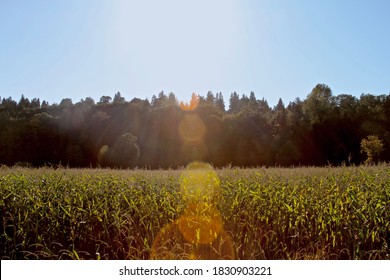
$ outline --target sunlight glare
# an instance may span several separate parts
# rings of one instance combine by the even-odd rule
[[[193,92],[192,97],[189,103],[184,103],[182,100],[180,103],[180,108],[184,111],[193,111],[198,107],[199,101],[200,100],[199,95],[198,95],[194,93]]]
[[[212,202],[220,193],[220,181],[217,175],[213,169],[210,164],[205,163],[201,162],[193,162],[183,171],[179,179],[181,192],[184,200],[190,203],[194,202],[199,203],[203,203]],[[190,209],[194,210],[199,209],[199,207]]]
[[[197,114],[191,113],[183,116],[183,117],[180,121],[178,128],[182,140],[190,142],[198,142],[202,140],[206,132],[206,128],[203,122]]]
[[[182,215],[177,219],[163,228],[154,240],[152,248],[151,259],[235,259],[234,247],[230,236],[224,231],[222,218],[216,207],[217,198],[220,194],[220,180],[210,164],[202,162],[191,162],[182,173],[179,179],[181,193],[184,201],[187,206]]]

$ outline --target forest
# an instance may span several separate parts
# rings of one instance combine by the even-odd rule
[[[208,92],[206,96],[193,95],[188,103],[179,102],[174,93],[153,95],[152,100],[135,98],[127,102],[119,91],[112,97],[103,95],[97,103],[90,96],[75,103],[67,97],[58,104],[50,104],[37,98],[30,100],[22,95],[18,102],[9,97],[0,99],[0,164],[10,166],[16,165],[33,167],[48,166],[133,168],[157,169],[162,168],[178,168],[196,160],[208,162],[216,167],[233,166],[246,167],[269,166],[336,166],[368,163],[390,160],[390,95],[363,94],[358,98],[348,94],[333,95],[331,88],[324,84],[317,84],[303,101],[297,98],[286,105],[280,98],[276,106],[271,107],[265,99],[257,99],[254,92],[247,94],[231,93],[227,108],[222,93]],[[372,155],[363,148],[369,137],[377,139],[380,147]]]

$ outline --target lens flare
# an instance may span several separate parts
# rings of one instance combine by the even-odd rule
[[[216,173],[213,169],[211,165],[206,163],[200,162],[193,162],[187,166],[187,167],[182,173],[179,180],[181,193],[184,200],[188,203],[203,203],[212,202],[220,193],[220,181]]]
[[[186,104],[180,101],[180,107],[184,112],[180,121],[177,128],[179,134],[182,141],[182,145],[181,150],[186,159],[189,162],[196,160],[204,160],[208,158],[208,150],[204,142],[207,128],[203,121],[199,116],[196,110],[199,104],[200,100],[199,96],[193,92],[192,97],[190,102]]]
[[[231,238],[223,229],[223,220],[216,206],[217,199],[220,194],[220,180],[210,164],[199,162],[193,162],[183,171],[179,179],[180,185],[180,189],[183,199],[187,206],[181,216],[177,219],[163,228],[156,237],[153,244],[151,254],[151,259],[234,259],[235,255],[233,244]]]
[[[192,97],[189,103],[184,103],[182,100],[179,105],[181,109],[185,111],[194,111],[197,107],[199,103],[200,98],[198,97],[200,96],[194,93],[193,92]]]
[[[208,149],[205,143],[203,142],[198,142],[194,143],[188,142],[184,142],[181,147],[181,152],[183,153],[184,157],[187,161],[199,160],[203,160],[207,158],[208,156]]]
[[[187,207],[184,214],[179,218],[178,222],[178,226],[180,231],[183,235],[186,241],[192,244],[211,244],[216,239],[223,229],[222,223],[222,219],[218,211],[214,207],[209,205],[192,204]]]
[[[197,114],[193,113],[188,113],[190,114],[185,114],[181,120],[180,121],[178,128],[179,133],[181,137],[184,142],[199,142],[203,139],[206,132],[206,127],[201,119]]]

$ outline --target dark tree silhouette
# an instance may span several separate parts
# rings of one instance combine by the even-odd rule
[[[390,161],[390,95],[380,95],[362,94],[359,98],[346,94],[334,95],[326,84],[317,84],[304,100],[296,99],[287,105],[280,99],[272,109],[265,99],[257,99],[254,92],[240,95],[236,92],[231,93],[227,112],[222,93],[213,94],[210,90],[204,98],[194,93],[189,103],[178,102],[174,92],[167,95],[162,91],[150,101],[134,98],[128,102],[118,91],[113,98],[103,95],[97,104],[90,96],[74,104],[70,98],[63,98],[58,106],[34,97],[31,101],[22,95],[18,103],[9,97],[1,99],[0,108],[0,164],[13,165],[18,163],[30,166],[40,166],[48,164],[61,164],[75,167],[106,166],[122,168],[135,167],[159,168],[180,167],[195,159],[201,159],[219,167],[231,164],[244,167],[255,166],[328,165],[361,164],[370,156],[375,161],[375,151],[371,148],[369,135],[374,135],[381,139],[381,160]],[[199,137],[194,137],[196,128],[202,131]],[[187,139],[183,138],[183,131],[191,136]]]

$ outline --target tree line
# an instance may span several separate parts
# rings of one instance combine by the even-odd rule
[[[362,143],[367,147],[371,146],[362,140],[375,136],[382,146],[381,153],[377,153],[375,160],[390,161],[390,95],[380,95],[362,94],[359,98],[347,94],[333,95],[331,90],[326,84],[317,84],[304,100],[296,99],[286,106],[280,98],[276,106],[271,107],[265,99],[257,99],[254,93],[246,94],[231,93],[226,109],[223,94],[209,92],[204,96],[193,95],[189,104],[179,103],[174,93],[154,95],[151,100],[135,98],[127,102],[118,91],[113,98],[103,95],[97,103],[90,96],[75,103],[67,97],[58,104],[50,104],[37,98],[30,100],[22,96],[18,103],[10,98],[3,98],[0,105],[0,164],[39,166],[59,164],[72,167],[161,168],[177,168],[195,160],[203,160],[219,167],[230,165],[243,167],[264,166],[291,166],[308,165],[312,166],[360,164],[367,160],[367,152],[362,154]]]

